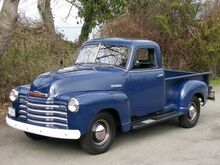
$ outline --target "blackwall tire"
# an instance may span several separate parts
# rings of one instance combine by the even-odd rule
[[[186,128],[190,128],[194,127],[197,123],[199,119],[200,113],[200,102],[198,97],[194,96],[189,104],[188,108],[188,112],[183,116],[179,117],[179,123],[181,127]]]
[[[88,131],[80,140],[80,144],[81,146],[87,153],[95,155],[104,153],[110,148],[115,137],[116,131],[116,127],[114,118],[111,114],[104,112],[96,115],[94,119],[92,121],[90,127]]]

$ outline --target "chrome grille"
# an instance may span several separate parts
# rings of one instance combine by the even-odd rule
[[[18,117],[20,120],[24,120],[28,123],[41,126],[56,128],[68,129],[67,113],[67,109],[65,103],[63,102],[55,102],[57,101],[51,102],[35,100],[28,98],[29,99],[22,98],[19,100]]]

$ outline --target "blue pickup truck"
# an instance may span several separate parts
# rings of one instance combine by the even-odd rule
[[[19,86],[11,90],[10,97],[12,104],[8,109],[8,114],[6,118],[7,124],[12,127],[21,130],[30,138],[34,140],[43,139],[50,137],[64,139],[79,139],[82,148],[87,152],[91,154],[98,154],[106,152],[110,147],[115,137],[117,131],[126,132],[148,126],[173,118],[178,118],[180,126],[187,128],[195,127],[200,115],[200,106],[205,104],[208,99],[215,100],[215,94],[209,85],[212,74],[210,72],[202,73],[188,72],[169,70],[163,70],[160,48],[157,43],[147,40],[130,40],[124,39],[110,38],[108,39],[96,39],[85,42],[82,46],[73,66],[46,73],[40,75],[29,85]]]

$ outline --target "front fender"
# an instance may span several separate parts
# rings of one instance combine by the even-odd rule
[[[183,112],[186,112],[188,110],[188,106],[192,98],[195,94],[201,94],[203,96],[204,102],[205,103],[206,103],[208,95],[208,88],[206,84],[206,83],[203,82],[198,80],[189,80],[191,81],[184,82],[182,85],[180,90],[179,103],[180,110]]]
[[[96,114],[105,109],[112,109],[116,110],[120,119],[120,122],[122,130],[123,131],[125,132],[130,130],[130,108],[128,99],[127,95],[121,92],[115,91],[95,91],[97,92],[80,93],[82,94],[71,96],[78,100],[80,105],[79,111],[77,113],[73,113],[69,111],[68,112],[68,116],[69,128],[72,129],[79,129],[83,135],[86,131],[87,131],[92,120]]]

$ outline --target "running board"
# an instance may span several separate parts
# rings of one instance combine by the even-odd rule
[[[183,115],[182,113],[179,113],[175,111],[171,111],[173,112],[170,112],[158,115],[152,116],[141,121],[133,121],[132,124],[132,129],[138,129],[150,126],[164,121],[177,117]]]

